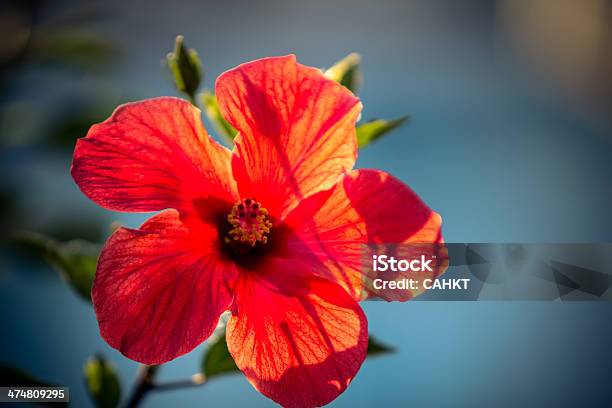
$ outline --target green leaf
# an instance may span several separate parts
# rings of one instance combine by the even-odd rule
[[[237,130],[224,119],[220,112],[216,97],[210,91],[206,90],[200,96],[201,101],[205,111],[206,116],[213,125],[218,133],[228,140],[231,144],[237,133]]]
[[[44,138],[42,141],[47,146],[54,148],[58,147],[73,150],[76,140],[86,134],[92,123],[99,123],[105,120],[108,116],[108,112],[112,112],[114,105],[102,99],[105,97],[98,92],[91,92],[97,95],[90,98],[89,93],[84,97],[78,97],[72,98],[64,103],[59,103],[55,106],[56,112],[45,127]],[[106,86],[106,91],[111,87]]]
[[[54,384],[43,381],[18,368],[6,365],[0,365],[0,383],[2,386],[19,387],[55,387],[59,385]],[[41,405],[52,406],[67,406],[66,402],[50,402],[46,403],[41,403]]]
[[[167,54],[166,61],[168,67],[173,77],[176,89],[185,94],[190,98],[191,102],[195,104],[195,96],[202,80],[202,65],[197,53],[194,49],[187,49],[184,44],[184,37],[180,35],[176,37],[174,51]]]
[[[204,357],[202,364],[201,370],[205,375],[207,379],[222,375],[229,374],[238,373],[239,371],[228,349],[224,332],[222,332],[216,340],[211,345]],[[378,356],[395,352],[394,348],[383,343],[370,336],[368,340],[367,357]]]
[[[34,36],[30,45],[30,51],[37,62],[63,68],[83,70],[104,69],[113,64],[121,54],[119,47],[106,38],[90,32],[75,30],[56,32],[52,30],[45,30]]]
[[[43,381],[36,378],[30,374],[18,368],[12,366],[6,365],[0,365],[0,383],[3,386],[37,387],[55,386],[51,384]]]
[[[359,125],[356,129],[357,135],[358,147],[361,148],[367,145],[402,125],[410,119],[410,115],[404,115],[404,116],[391,120],[376,119]]]
[[[211,378],[226,374],[238,373],[239,371],[228,349],[226,341],[225,332],[222,332],[216,340],[210,346],[203,359],[201,369],[207,379],[211,379]]]
[[[362,81],[362,76],[359,67],[361,56],[356,53],[351,53],[336,63],[331,67],[325,71],[325,76],[343,85],[353,92],[356,93]]]
[[[84,367],[84,375],[87,388],[90,395],[96,406],[102,408],[113,408],[117,407],[121,396],[121,386],[117,375],[113,365],[100,356],[94,356],[87,361]]]
[[[15,238],[17,242],[33,250],[45,259],[58,270],[60,274],[71,286],[75,291],[85,299],[91,302],[91,289],[96,269],[98,255],[100,250],[99,246],[82,240],[73,240],[65,242],[60,242],[43,234],[30,232],[19,233]]]
[[[384,354],[389,354],[395,352],[395,348],[380,342],[373,337],[371,335],[368,340],[368,346],[367,353],[368,357],[371,357]]]

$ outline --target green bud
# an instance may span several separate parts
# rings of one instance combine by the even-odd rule
[[[187,49],[184,44],[184,38],[180,35],[176,37],[174,51],[169,53],[166,58],[167,65],[173,77],[176,89],[187,95],[193,103],[195,101],[195,96],[202,80],[202,65],[197,53],[194,49]]]

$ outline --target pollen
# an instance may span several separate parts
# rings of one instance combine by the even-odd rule
[[[260,203],[250,197],[236,202],[227,218],[233,228],[229,232],[230,237],[234,241],[250,244],[253,248],[258,243],[266,244],[268,240],[268,235],[272,227],[268,211],[262,207]]]

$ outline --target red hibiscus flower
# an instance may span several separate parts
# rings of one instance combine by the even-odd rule
[[[239,132],[232,152],[211,139],[201,123],[199,110],[181,99],[165,97],[127,104],[118,108],[107,121],[93,126],[86,137],[77,141],[71,175],[85,195],[106,209],[135,212],[163,211],[147,220],[138,230],[120,228],[109,238],[100,255],[92,296],[102,338],[129,358],[147,364],[162,364],[192,350],[212,334],[223,311],[232,311],[226,332],[228,347],[238,367],[257,390],[284,406],[319,406],[330,402],[346,389],[367,355],[367,319],[357,302],[363,289],[360,261],[364,243],[441,242],[440,219],[407,186],[385,173],[374,170],[352,170],[357,154],[355,123],[362,107],[358,99],[344,87],[324,77],[319,70],[298,64],[293,56],[260,59],[240,66],[221,75],[216,82],[216,93],[222,114]]]

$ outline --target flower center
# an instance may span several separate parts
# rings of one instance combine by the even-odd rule
[[[265,208],[261,207],[260,203],[251,198],[247,198],[236,202],[227,218],[233,228],[229,231],[229,235],[232,240],[236,242],[247,243],[254,247],[259,242],[266,245],[268,239],[268,235],[272,226],[270,221],[268,212]]]

